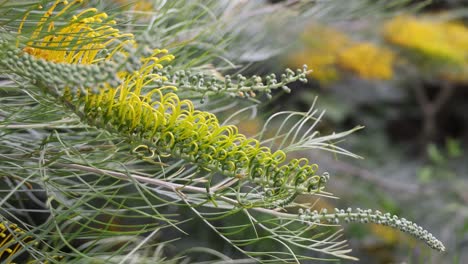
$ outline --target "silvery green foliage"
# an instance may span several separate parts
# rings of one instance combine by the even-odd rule
[[[339,21],[367,17],[380,17],[407,5],[411,0],[287,0],[272,4],[266,0],[206,0],[182,1],[154,0],[154,5],[157,12],[153,14],[147,12],[145,17],[146,23],[141,23],[141,12],[133,11],[125,13],[129,20],[128,27],[133,33],[140,34],[140,39],[144,41],[153,47],[172,47],[171,51],[177,50],[178,57],[185,61],[190,58],[190,65],[176,62],[172,65],[176,68],[203,67],[214,63],[217,68],[231,68],[243,63],[263,61],[278,55],[294,45],[297,37],[311,21]],[[114,7],[107,1],[98,1],[105,9]],[[201,58],[196,54],[204,54]]]

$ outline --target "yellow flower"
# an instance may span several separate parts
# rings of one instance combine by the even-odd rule
[[[82,0],[76,0],[71,2],[58,0],[47,11],[41,19],[33,33],[24,50],[35,57],[58,63],[81,64],[94,64],[103,58],[97,59],[97,54],[106,49],[111,49],[114,51],[107,57],[110,57],[120,50],[126,45],[134,44],[133,35],[129,34],[123,34],[111,26],[115,24],[115,20],[108,20],[107,13],[100,13],[94,8],[87,9],[72,17],[68,25],[55,29],[55,21],[59,18],[64,15],[66,11],[74,5],[82,3]],[[58,8],[61,3],[65,6],[51,19],[51,14]],[[45,37],[42,36],[46,33]]]
[[[295,66],[307,64],[313,71],[311,77],[325,83],[327,83],[338,79],[338,73],[336,69],[337,52],[347,45],[350,41],[346,35],[334,29],[316,25],[315,25],[308,28],[304,35],[303,40],[305,47],[302,51],[292,55],[289,59],[289,63]]]
[[[318,56],[315,53],[308,50],[303,50],[305,51],[297,52],[288,58],[290,64],[294,66],[305,64],[312,69],[311,77],[323,83],[327,83],[338,79],[338,74],[335,68],[334,63],[335,57],[332,55],[328,55]]]
[[[358,74],[361,78],[368,79],[388,79],[392,78],[393,72],[392,68],[394,59],[394,54],[390,51],[384,48],[380,48],[373,44],[368,42],[353,44],[348,48],[342,50],[338,53],[337,64],[345,69],[349,70]]]
[[[128,5],[129,8],[136,11],[152,11],[154,8],[154,1],[144,0],[135,1],[133,0],[113,0],[119,4],[124,5]]]
[[[367,79],[390,79],[393,74],[392,66],[394,58],[392,52],[384,48],[380,48],[373,44],[368,42],[357,42],[350,39],[343,33],[334,29],[322,26],[315,25],[307,30],[304,42],[306,46],[304,50],[295,54],[291,57],[290,62],[295,65],[306,64],[313,70],[312,77],[324,83],[327,83],[338,79],[339,76],[338,67],[354,72],[362,78]]]
[[[9,223],[1,219],[0,226],[0,248],[4,248],[0,252],[0,260],[5,261],[11,260],[10,258],[14,257],[15,254],[22,249],[23,246],[31,241],[31,237],[24,237],[25,231],[17,226],[16,224]],[[21,237],[21,242],[18,242],[17,237]]]
[[[426,18],[419,18],[407,16],[400,16],[388,21],[384,27],[384,36],[389,42],[407,49],[417,52],[431,60],[440,60],[460,66],[464,65],[468,63],[468,29],[462,24],[455,22],[442,22],[437,20]]]

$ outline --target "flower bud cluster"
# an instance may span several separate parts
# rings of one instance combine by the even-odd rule
[[[328,213],[326,209],[322,209],[320,212],[308,210],[299,209],[298,216],[302,221],[317,224],[324,222],[330,224],[338,225],[342,219],[347,223],[353,222],[366,223],[371,223],[388,226],[399,229],[399,230],[409,234],[423,241],[432,248],[441,251],[445,251],[444,245],[430,233],[417,224],[405,219],[389,213],[384,214],[377,210],[373,211],[370,209],[364,210],[357,208],[354,212],[350,207],[346,210],[342,209],[335,209],[334,213]]]
[[[0,64],[3,68],[7,68],[12,72],[31,80],[40,81],[44,85],[55,88],[72,87],[76,89],[80,88],[82,90],[88,87],[92,87],[96,93],[99,87],[104,83],[108,83],[113,86],[118,86],[121,81],[117,74],[117,65],[111,61],[105,61],[95,64],[79,64],[55,63],[41,58],[37,58],[16,48],[13,48],[4,41],[0,41],[1,57]]]
[[[317,164],[308,164],[307,159],[296,159],[286,162],[286,154],[280,150],[273,152],[269,148],[261,146],[259,141],[255,139],[250,139],[239,133],[236,126],[221,126],[215,115],[207,112],[195,110],[192,102],[188,100],[180,100],[170,87],[155,89],[146,94],[140,93],[141,88],[139,84],[148,81],[148,76],[139,74],[131,76],[120,86],[116,89],[111,88],[102,90],[99,94],[83,94],[73,100],[74,104],[87,116],[86,122],[99,127],[107,128],[120,133],[125,136],[130,136],[132,141],[140,144],[134,151],[142,155],[150,155],[171,156],[184,159],[206,169],[241,179],[249,179],[266,188],[272,190],[274,195],[280,192],[314,193],[321,190],[327,181],[327,177],[314,174],[318,169]]]
[[[267,97],[271,98],[271,91],[280,88],[287,92],[291,92],[287,85],[298,80],[304,83],[308,81],[306,77],[309,72],[305,64],[302,69],[297,69],[295,72],[290,69],[286,69],[285,73],[281,74],[280,79],[274,74],[269,75],[264,78],[256,75],[248,78],[240,74],[236,75],[234,78],[229,75],[224,76],[223,78],[213,75],[198,73],[194,73],[189,70],[183,70],[173,71],[171,67],[166,67],[156,71],[158,75],[167,77],[167,81],[158,83],[161,85],[170,85],[175,86],[182,90],[193,91],[204,95],[212,93],[226,93],[232,96],[241,97],[255,97],[257,93],[264,93]]]

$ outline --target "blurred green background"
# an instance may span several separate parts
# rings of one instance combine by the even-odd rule
[[[329,170],[334,179],[331,183],[333,192],[339,194],[341,199],[330,204],[329,208],[353,206],[364,208],[378,208],[410,218],[432,231],[446,244],[448,251],[444,254],[435,254],[401,233],[384,227],[355,225],[344,228],[356,256],[360,258],[360,263],[468,263],[468,157],[467,153],[468,139],[468,29],[467,25],[468,1],[442,1],[435,1],[421,9],[413,12],[406,10],[385,17],[343,20],[337,19],[326,23],[311,21],[305,29],[295,47],[281,57],[281,65],[296,67],[306,63],[314,70],[307,85],[297,85],[290,94],[281,96],[270,105],[276,108],[301,110],[306,111],[314,99],[318,96],[318,107],[327,111],[321,124],[321,132],[343,131],[362,124],[366,128],[348,137],[344,146],[365,159],[359,160],[338,156],[310,153],[311,159]]]

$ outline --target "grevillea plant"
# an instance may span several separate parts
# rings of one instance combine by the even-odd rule
[[[111,81],[102,83],[100,88],[83,86],[80,91],[74,86],[62,86],[52,91],[57,97],[70,107],[90,125],[115,131],[128,138],[132,144],[137,144],[134,151],[150,152],[151,156],[166,155],[184,159],[206,169],[231,177],[245,177],[267,189],[273,194],[285,192],[290,194],[311,193],[319,191],[327,179],[316,175],[317,165],[308,165],[307,160],[294,159],[284,164],[286,157],[285,153],[280,150],[273,152],[267,147],[262,147],[257,139],[249,139],[239,132],[235,126],[222,126],[214,114],[195,110],[191,100],[181,100],[174,92],[178,89],[174,86],[162,86],[146,92],[142,91],[143,87],[157,80],[167,81],[167,77],[155,73],[156,68],[161,70],[163,61],[170,61],[175,57],[163,49],[157,49],[149,52],[147,56],[143,55],[134,62],[138,45],[129,34],[121,34],[111,27],[113,21],[102,22],[108,16],[104,13],[96,13],[96,9],[88,9],[73,17],[69,24],[59,29],[54,28],[53,23],[39,22],[37,30],[32,33],[33,39],[22,49],[24,54],[10,53],[5,65],[13,70],[33,72],[37,65],[47,65],[46,62],[87,65],[107,61],[124,67],[115,66],[115,73]],[[45,26],[50,34],[41,39],[36,39]],[[110,49],[109,54],[99,57],[99,50]],[[48,79],[38,74],[36,81],[46,83]],[[44,22],[56,7],[55,3],[44,17]],[[65,5],[64,9],[75,4],[76,1]],[[47,73],[48,69],[36,69],[41,72]],[[299,71],[299,76],[304,76],[305,72]],[[113,42],[123,40],[115,46]],[[96,23],[104,23],[93,28]],[[60,45],[62,49],[54,49]]]
[[[199,92],[208,98],[236,95],[253,98],[262,93],[270,94],[272,89],[290,90],[286,86],[290,81],[303,80],[309,72],[306,68],[295,71],[287,70],[278,82],[275,76],[247,78],[240,76],[234,81],[229,77],[218,78],[184,71],[171,72],[163,68],[177,58],[164,48],[156,48],[119,29],[116,21],[105,13],[85,6],[80,0],[69,1],[30,1],[23,6],[5,6],[12,17],[3,29],[1,41],[0,65],[6,79],[3,84],[5,96],[1,103],[2,167],[12,167],[4,173],[6,185],[13,189],[2,201],[2,215],[24,225],[26,237],[8,236],[0,246],[0,252],[6,252],[10,261],[26,251],[32,261],[61,261],[164,262],[190,261],[190,254],[199,251],[225,261],[231,259],[219,252],[204,248],[189,249],[174,253],[166,251],[173,238],[163,239],[156,234],[170,230],[183,231],[181,225],[195,215],[220,238],[253,260],[273,263],[331,258],[351,258],[336,232],[329,235],[316,229],[338,224],[340,220],[378,223],[398,228],[423,240],[431,247],[443,251],[445,247],[436,238],[412,222],[379,212],[367,211],[310,212],[313,206],[295,203],[296,196],[333,197],[324,188],[330,176],[305,158],[293,158],[288,154],[296,149],[307,150],[321,148],[352,155],[331,142],[347,134],[341,133],[319,138],[313,129],[319,120],[314,109],[306,113],[287,112],[275,114],[267,122],[262,134],[255,138],[246,137],[235,125],[223,124],[214,114],[197,108],[192,100],[181,99],[178,94],[183,89]],[[26,207],[20,200],[10,201],[13,195],[26,195],[39,207],[47,220],[37,223],[29,214],[16,216],[13,203]],[[279,119],[282,123],[272,138],[264,139],[270,124]],[[173,214],[174,208],[187,208],[190,217]],[[2,235],[10,224],[2,217]],[[33,190],[40,190],[45,199],[36,198]],[[278,248],[277,253],[267,249],[269,242]],[[225,222],[238,218],[239,224]],[[33,121],[27,125],[20,121]]]

